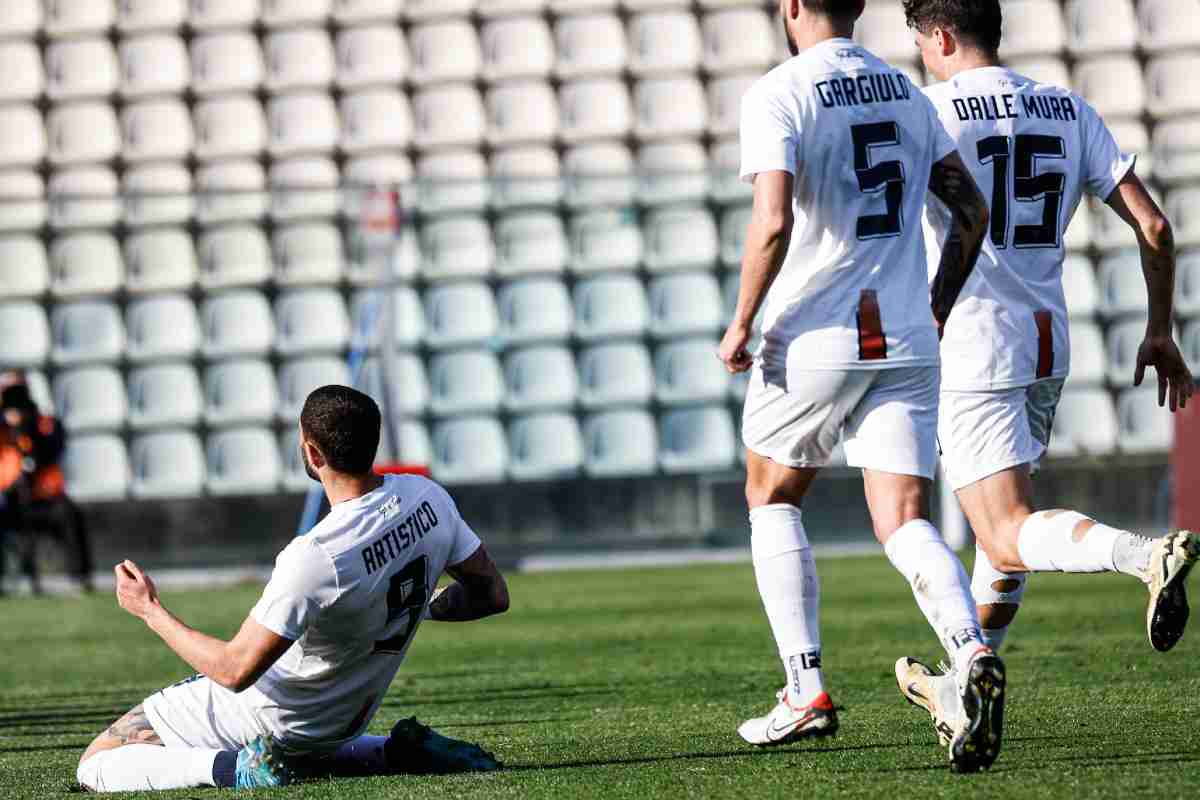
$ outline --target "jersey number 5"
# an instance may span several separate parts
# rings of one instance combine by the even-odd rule
[[[389,631],[399,621],[395,634],[385,639],[376,641],[373,652],[395,654],[402,653],[416,629],[428,598],[427,556],[423,555],[408,564],[391,578],[387,596],[387,624]]]
[[[866,194],[877,194],[883,191],[886,204],[886,214],[860,216],[857,220],[857,239],[862,240],[899,236],[903,222],[902,206],[905,180],[904,164],[897,160],[885,161],[875,164],[871,163],[872,148],[880,147],[899,146],[900,142],[898,125],[893,121],[854,125],[850,129],[853,142],[854,156],[854,166],[860,190]]]
[[[996,248],[1003,249],[1008,246],[1009,212],[1009,190],[1008,181],[1010,157],[1016,155],[1012,194],[1016,202],[1033,202],[1044,200],[1042,225],[1016,225],[1013,229],[1013,243],[1016,248],[1056,248],[1060,246],[1060,213],[1067,176],[1060,172],[1036,173],[1038,158],[1062,159],[1066,157],[1064,140],[1059,137],[1040,135],[1019,135],[1013,138],[998,135],[981,139],[977,145],[979,162],[993,166],[993,184],[991,210],[991,241]]]

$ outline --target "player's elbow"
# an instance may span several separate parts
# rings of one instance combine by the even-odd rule
[[[489,601],[491,614],[501,614],[507,612],[510,606],[510,596],[506,582],[501,575],[493,584],[490,593]]]
[[[1149,246],[1157,252],[1173,252],[1175,248],[1175,238],[1172,226],[1167,218],[1162,213],[1155,213],[1142,224],[1142,235]]]

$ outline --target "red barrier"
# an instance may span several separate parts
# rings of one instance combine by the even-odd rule
[[[1200,395],[1197,400],[1175,415],[1175,438],[1171,459],[1173,475],[1174,508],[1172,513],[1176,527],[1200,530]]]

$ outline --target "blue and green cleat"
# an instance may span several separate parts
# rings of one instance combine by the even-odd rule
[[[287,760],[272,737],[261,735],[252,740],[239,750],[237,755],[235,788],[240,789],[286,786],[296,779],[295,771],[288,765]]]
[[[417,721],[415,717],[399,720],[394,726],[384,747],[385,755],[389,769],[395,773],[408,774],[440,774],[498,770],[503,766],[492,754],[475,744],[446,737]]]

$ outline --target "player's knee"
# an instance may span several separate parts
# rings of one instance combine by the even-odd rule
[[[800,498],[795,497],[784,487],[771,484],[748,480],[745,487],[745,494],[747,505],[751,509],[774,504],[787,504],[800,506]]]
[[[76,775],[76,779],[79,784],[89,790],[96,791],[98,768],[97,760],[90,747],[83,754],[77,767]]]

